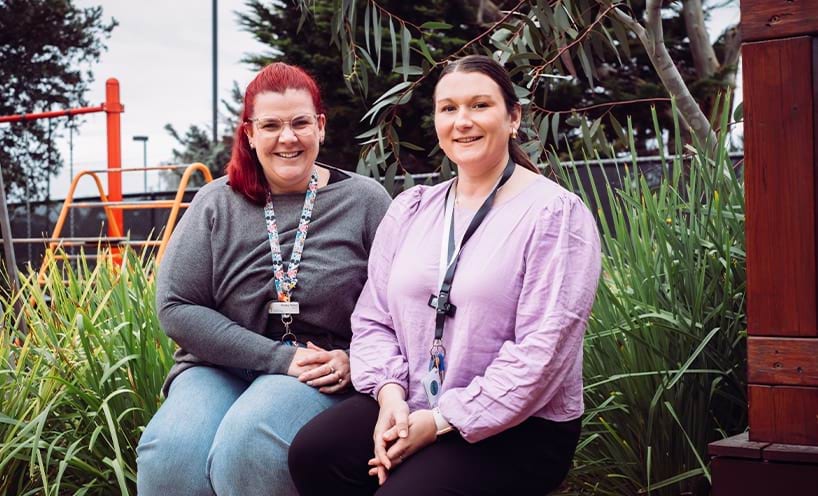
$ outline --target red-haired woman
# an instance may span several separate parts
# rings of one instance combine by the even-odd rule
[[[157,308],[162,329],[180,346],[163,389],[166,400],[145,430],[138,447],[138,493],[143,496],[176,494],[214,495],[296,494],[287,467],[287,451],[294,434],[312,417],[347,396],[350,377],[348,350],[351,336],[350,315],[366,279],[367,258],[376,229],[390,202],[387,192],[372,180],[315,162],[326,132],[326,118],[316,82],[301,68],[277,62],[262,69],[248,86],[227,176],[201,188],[173,234],[157,278]]]

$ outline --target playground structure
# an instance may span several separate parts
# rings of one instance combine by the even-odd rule
[[[48,246],[38,276],[39,282],[44,282],[49,261],[52,259],[61,260],[71,259],[77,256],[60,252],[70,247],[75,246],[103,248],[110,248],[106,254],[116,257],[118,246],[126,246],[157,247],[155,258],[157,264],[161,259],[181,210],[190,204],[182,201],[192,174],[198,171],[202,174],[206,183],[213,181],[210,171],[202,162],[188,165],[163,166],[93,170],[82,171],[75,175],[67,193],[52,235],[50,239],[32,239],[31,242],[47,242]],[[176,170],[184,169],[174,200],[135,201],[113,200],[105,194],[99,175],[104,173],[120,175],[129,172],[142,172],[152,170]],[[170,215],[159,239],[133,240],[124,235],[122,220],[122,211],[138,209],[170,209]],[[77,208],[104,208],[110,236],[95,238],[62,237],[62,232],[70,210]],[[99,202],[74,202],[74,195],[79,182],[84,176],[93,179],[99,194]],[[93,258],[99,255],[83,255],[87,258]]]
[[[96,248],[99,253],[83,255],[87,258],[98,258],[101,254],[100,250],[118,262],[119,249],[123,246],[157,247],[155,257],[158,262],[161,258],[181,210],[189,205],[183,201],[185,191],[193,173],[200,172],[206,182],[212,181],[211,173],[204,164],[177,165],[130,168],[122,168],[121,151],[121,129],[120,114],[124,112],[124,106],[120,100],[119,82],[113,77],[106,81],[105,102],[98,106],[37,113],[0,116],[0,123],[10,123],[40,119],[49,119],[101,112],[106,113],[107,157],[107,168],[99,170],[85,170],[74,175],[52,234],[50,238],[12,238],[4,187],[0,176],[0,218],[6,263],[8,268],[12,287],[18,287],[16,265],[13,243],[46,243],[47,247],[39,272],[39,282],[44,282],[46,269],[50,260],[66,260],[77,258],[76,254],[66,253],[72,248]],[[174,200],[123,201],[122,188],[122,173],[184,169]],[[123,211],[140,209],[170,209],[169,217],[164,229],[160,231],[158,239],[133,240],[126,235]],[[104,210],[107,228],[107,236],[89,237],[63,236],[63,228],[71,210],[80,208],[100,208]],[[99,201],[73,202],[77,186],[84,176],[92,179],[99,195]],[[100,178],[101,173],[107,175],[107,193]]]
[[[121,170],[121,123],[120,114],[124,112],[124,107],[120,100],[120,89],[118,79],[110,78],[106,81],[105,102],[98,106],[37,113],[0,116],[0,123],[10,123],[42,119],[49,119],[94,113],[104,112],[106,116],[107,154],[107,166],[109,170]],[[122,201],[122,193],[121,172],[114,172],[108,176],[108,198],[112,201]],[[122,227],[122,211],[114,211],[114,217],[121,233]],[[113,225],[109,225],[109,236],[115,233]]]

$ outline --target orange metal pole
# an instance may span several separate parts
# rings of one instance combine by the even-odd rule
[[[174,206],[172,208],[162,236],[162,241],[156,255],[155,260],[157,267],[163,256],[176,222],[180,209],[185,206],[182,202],[186,188],[190,178],[194,171],[198,171],[202,173],[206,183],[212,182],[212,176],[210,170],[203,163],[193,163],[186,168],[181,179],[174,202]]]
[[[120,100],[119,80],[110,77],[106,82],[106,99],[103,106],[106,112],[107,130],[107,164],[109,169],[121,169],[121,129],[120,114],[125,110]],[[108,173],[108,200],[113,201],[122,201],[122,193],[121,172],[117,171]],[[113,213],[117,226],[108,226],[109,236],[114,236],[124,231],[122,210],[115,209]]]
[[[100,112],[104,112],[105,108],[101,105],[96,107],[86,107],[70,109],[59,111],[52,111],[36,113],[0,116],[0,123],[9,123],[42,119],[46,119],[65,116],[69,116]]]

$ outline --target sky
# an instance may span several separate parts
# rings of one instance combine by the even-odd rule
[[[211,16],[212,3],[206,0],[74,0],[78,7],[102,5],[105,18],[114,17],[119,23],[107,41],[107,50],[92,68],[95,78],[86,97],[91,107],[104,101],[105,81],[112,77],[119,79],[122,102],[126,110],[121,116],[123,167],[141,167],[143,162],[143,144],[132,140],[133,135],[147,136],[146,159],[148,166],[170,162],[173,148],[179,146],[163,127],[170,122],[181,134],[192,124],[209,129],[212,117]],[[244,10],[244,0],[218,0],[218,86],[220,99],[228,97],[234,81],[243,89],[255,74],[240,60],[245,54],[269,51],[268,47],[257,42],[239,26],[235,12]],[[104,168],[106,164],[105,115],[100,113],[86,116],[74,137],[73,163],[74,171]],[[70,183],[68,133],[57,144],[66,162],[63,170],[51,183],[51,198],[64,198]],[[708,25],[712,37],[726,27],[739,21],[738,0],[716,12]],[[123,173],[123,193],[142,192],[144,187],[142,172]],[[91,181],[84,177],[75,196],[94,194]],[[159,189],[159,178],[152,171],[148,176],[148,191]]]
[[[105,100],[105,81],[112,77],[118,79],[124,111],[121,115],[122,167],[141,167],[143,163],[143,144],[132,140],[133,135],[147,136],[146,159],[148,166],[170,161],[176,142],[164,128],[169,122],[182,134],[192,123],[210,129],[212,117],[212,5],[210,0],[75,0],[77,7],[101,5],[106,18],[114,17],[119,23],[107,41],[107,49],[92,67],[95,79],[85,97],[91,106],[99,105]],[[255,74],[239,60],[247,53],[259,53],[269,48],[255,41],[250,34],[241,30],[235,12],[243,9],[243,0],[218,0],[218,86],[220,100],[229,96],[234,80],[244,89]],[[74,138],[74,170],[105,168],[107,163],[105,113],[87,115]],[[61,174],[52,181],[51,198],[64,198],[70,183],[68,134],[58,145],[65,160],[65,166]],[[143,173],[123,173],[123,192],[143,192]],[[92,193],[93,189],[90,179],[83,178],[77,195]],[[155,190],[160,182],[153,171],[148,177],[148,190]]]

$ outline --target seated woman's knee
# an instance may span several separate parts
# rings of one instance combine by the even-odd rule
[[[326,453],[333,450],[326,443],[327,439],[322,439],[318,436],[314,435],[314,431],[303,429],[294,438],[288,452],[288,462],[290,471],[294,479],[297,479],[299,474],[311,467],[315,467],[319,460],[321,453]]]
[[[234,488],[254,485],[283,488],[290,486],[287,462],[287,451],[290,445],[273,427],[260,419],[259,415],[245,414],[231,410],[220,425],[209,454],[207,466],[211,483],[218,494],[232,494]],[[282,485],[280,480],[284,478],[287,483]]]
[[[165,425],[161,423],[151,423],[141,437],[137,450],[137,479],[138,493],[144,496],[170,494],[213,495],[203,467],[209,447],[209,440],[200,438],[194,425]]]

